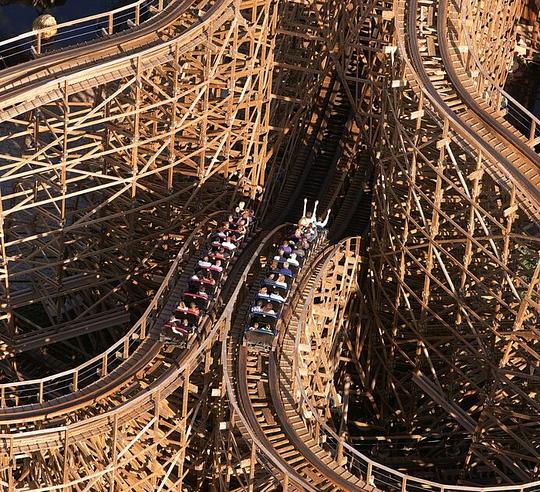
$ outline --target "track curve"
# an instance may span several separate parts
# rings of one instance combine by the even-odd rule
[[[194,265],[196,253],[206,235],[207,228],[216,227],[216,218],[222,216],[226,212],[220,211],[210,215],[197,226],[181,248],[156,294],[139,320],[123,337],[112,345],[107,351],[68,371],[38,380],[24,381],[12,384],[8,383],[0,385],[0,391],[3,396],[3,405],[0,409],[0,425],[11,425],[48,420],[55,423],[55,417],[61,417],[67,421],[76,421],[75,415],[69,416],[72,412],[84,411],[88,405],[92,405],[106,398],[110,398],[139,373],[149,366],[161,353],[163,346],[159,339],[161,328],[170,310],[170,303],[174,304],[187,284],[187,276]],[[92,371],[100,373],[87,386],[83,386],[84,375]],[[119,351],[123,351],[120,364],[112,369],[108,368],[107,363],[113,361]],[[149,373],[143,372],[145,377],[155,377],[155,369]],[[24,403],[26,399],[36,400],[35,404]],[[78,383],[78,388],[73,388],[73,381]],[[71,386],[66,386],[65,381],[71,381]],[[47,397],[47,388],[53,397]],[[133,340],[142,342],[133,344]],[[104,367],[101,361],[106,361]]]
[[[427,64],[420,48],[420,30],[418,18],[418,0],[401,0],[395,3],[395,20],[399,51],[406,64],[406,77],[415,89],[425,95],[432,105],[434,114],[447,118],[456,134],[463,138],[467,148],[480,150],[489,159],[491,172],[508,188],[515,182],[521,200],[531,216],[537,220],[540,215],[540,190],[537,183],[540,178],[540,157],[520,140],[515,133],[509,131],[502,122],[498,120],[476,101],[474,95],[467,90],[457,75],[450,52],[450,42],[447,38],[447,2],[443,0],[437,2],[439,14],[436,29],[436,41],[443,59],[442,63],[437,63],[430,57],[431,65]],[[452,94],[444,99],[441,95],[440,90],[434,85],[431,76],[441,78],[441,74],[448,82]]]
[[[136,74],[138,70],[145,69],[168,60],[180,52],[188,51],[190,47],[204,32],[211,20],[224,24],[233,15],[229,7],[231,0],[221,0],[205,3],[204,10],[200,10],[193,0],[182,0],[170,4],[162,13],[138,27],[111,37],[42,57],[0,72],[0,119],[7,119],[60,98],[62,90],[68,87],[68,91],[79,92],[130,75]]]
[[[196,368],[198,359],[207,347],[215,341],[217,336],[230,316],[246,277],[251,269],[255,259],[253,253],[258,245],[252,243],[240,257],[240,261],[232,270],[229,283],[221,293],[224,303],[218,302],[219,312],[218,316],[208,316],[205,322],[205,334],[198,343],[194,344],[187,350],[174,353],[173,359],[168,362],[159,376],[137,395],[133,395],[121,404],[102,413],[94,416],[90,416],[80,421],[68,422],[64,425],[32,431],[7,434],[0,434],[0,448],[5,450],[15,443],[15,451],[20,449],[37,450],[46,446],[57,446],[63,439],[66,429],[70,429],[69,434],[74,438],[78,435],[82,436],[91,431],[95,436],[110,430],[113,422],[113,417],[134,419],[137,415],[146,411],[154,405],[153,400],[158,393],[160,398],[164,398],[180,385],[182,381],[179,375],[188,368]],[[262,236],[257,248],[262,250],[269,238]],[[163,346],[159,340],[154,342],[158,348]]]

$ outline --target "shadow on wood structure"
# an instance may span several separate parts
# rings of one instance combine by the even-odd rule
[[[330,490],[441,491],[538,491],[540,385],[538,335],[540,312],[540,161],[535,149],[540,142],[540,121],[504,91],[525,0],[502,0],[141,0],[134,2],[128,29],[116,33],[113,13],[98,18],[107,25],[93,41],[59,51],[44,48],[39,33],[23,37],[35,44],[33,60],[0,70],[0,486],[6,491]],[[243,316],[277,243],[289,229],[282,222],[298,218],[304,196],[320,202],[320,212],[333,209],[329,240],[321,240],[295,284],[272,352],[249,351],[242,343]],[[234,263],[199,336],[185,350],[162,344],[159,336],[207,235],[241,199],[257,210],[260,227]],[[57,27],[60,34],[87,21]]]

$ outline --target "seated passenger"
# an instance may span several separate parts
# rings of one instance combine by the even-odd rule
[[[263,304],[262,300],[260,300],[251,308],[251,312],[255,313],[264,311],[263,310]]]
[[[228,223],[227,227],[230,229],[235,230],[237,229],[237,219],[232,215],[230,215],[228,219]]]
[[[228,231],[228,236],[230,241],[234,244],[238,244],[243,241],[244,236],[245,235],[238,230],[231,230],[233,231]]]
[[[313,212],[307,212],[306,214],[307,202],[307,198],[304,198],[304,204],[303,213],[301,218],[299,221],[298,225],[301,227],[306,227],[313,223],[314,223],[315,219],[316,211],[318,204],[318,199],[315,203]]]
[[[247,232],[246,223],[244,219],[240,218],[239,218],[236,225],[236,229],[235,230],[231,230],[230,233],[234,235],[236,237],[243,235]]]
[[[321,229],[325,228],[328,223],[330,214],[331,213],[331,209],[330,208],[327,212],[326,218],[323,220],[317,221],[319,220],[315,220],[314,225],[315,225],[317,229],[321,230]]]
[[[281,262],[281,263],[287,260],[287,258],[285,258],[285,254],[283,250],[284,249],[279,249],[277,254],[273,259],[277,262]]]
[[[209,272],[206,272],[203,276],[201,280],[202,283],[208,285],[215,285],[216,282]]]
[[[274,287],[276,286],[276,276],[274,273],[270,273],[264,280],[264,284]]]
[[[226,259],[230,256],[228,252],[222,247],[220,242],[219,247],[216,247],[214,252],[209,253],[209,257],[213,259]]]
[[[217,272],[222,272],[223,270],[223,268],[221,264],[221,260],[217,259],[214,264],[210,264],[209,270]]]
[[[185,336],[189,334],[189,331],[179,319],[178,323],[172,323],[171,326],[172,332],[177,335]],[[182,320],[187,322],[187,319]],[[189,327],[189,323],[188,321],[188,325]]]
[[[284,256],[289,256],[292,251],[292,249],[290,245],[289,244],[288,240],[284,240],[282,245],[280,246],[280,250],[282,250]]]
[[[263,313],[271,315],[275,315],[276,313],[271,303],[266,303],[262,309],[262,311]],[[262,305],[262,303],[260,300],[259,303],[260,301]]]
[[[248,226],[252,224],[254,220],[255,219],[253,210],[249,210],[245,212],[244,211],[243,217],[246,221],[246,223]]]
[[[208,294],[205,292],[201,293],[199,292],[195,293],[185,292],[184,295],[184,299],[189,302],[194,304],[200,309],[206,309],[208,305]]]
[[[189,280],[189,283],[195,285],[199,285],[201,282],[201,280],[197,274],[195,274],[191,276]]]
[[[266,332],[270,334],[273,334],[273,330],[272,329],[269,325],[263,324],[261,326],[260,324],[259,330]]]
[[[181,322],[181,318],[176,316],[176,314],[172,314],[168,321],[168,323],[174,324],[175,323],[179,323]]]
[[[208,256],[204,256],[201,260],[198,261],[198,266],[202,268],[209,268],[211,265],[210,261]]]
[[[278,270],[280,274],[285,276],[292,277],[293,275],[293,274],[289,267],[289,263],[288,262],[284,262],[282,267]]]
[[[259,322],[254,322],[253,324],[249,326],[249,331],[254,331],[259,330],[260,327]]]
[[[288,288],[285,277],[283,274],[280,274],[277,279],[275,283],[276,283],[276,286],[283,288]]]
[[[310,246],[309,241],[305,238],[303,238],[300,244],[300,245],[305,251],[309,250]]]
[[[302,236],[302,230],[301,228],[297,228],[289,240],[295,243],[297,243],[301,240]]]
[[[317,235],[317,231],[315,226],[314,225],[310,225],[307,229],[305,235],[304,235],[308,242],[309,243],[313,242],[316,239]]]
[[[299,263],[297,259],[297,254],[293,251],[290,256],[288,260],[289,265],[291,265],[295,267],[299,267]]]
[[[285,301],[285,298],[281,296],[278,292],[275,292],[270,294],[270,299],[282,303]]]
[[[200,315],[200,310],[194,302],[191,302],[188,310],[187,313],[191,314],[197,317]]]
[[[206,299],[208,299],[208,294],[205,289],[203,285],[199,290],[198,293],[198,295]]]
[[[227,234],[226,233],[223,227],[212,233],[210,237],[214,240],[214,239],[217,240],[225,238]]]
[[[279,267],[279,262],[278,264],[279,257],[276,256],[272,262],[271,263],[269,269],[270,271],[277,270]]]
[[[306,254],[306,250],[305,250],[302,248],[298,247],[294,249],[292,254],[290,255],[294,254],[296,259],[296,257],[302,259],[304,258]]]
[[[186,313],[190,310],[189,309],[184,301],[180,301],[179,304],[176,309],[176,312],[181,313]]]
[[[222,247],[229,251],[231,251],[237,248],[232,239],[231,236],[227,236],[223,242],[221,244]]]
[[[270,299],[271,296],[269,295],[268,288],[264,286],[260,288],[258,292],[257,297],[263,299]]]
[[[184,318],[181,322],[179,327],[189,333],[193,333],[195,331],[196,327],[192,324],[191,324],[187,318]]]

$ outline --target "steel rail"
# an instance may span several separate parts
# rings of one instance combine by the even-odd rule
[[[473,152],[481,151],[484,155],[489,157],[490,166],[487,168],[503,182],[503,186],[507,187],[507,179],[514,181],[523,194],[521,201],[525,203],[526,207],[533,218],[540,219],[540,192],[521,171],[511,164],[500,152],[479,136],[477,132],[464,123],[460,117],[444,101],[429,78],[422,61],[418,43],[418,34],[416,28],[416,0],[398,0],[394,5],[394,14],[398,48],[411,78],[432,105],[435,118],[446,117],[457,136],[463,139],[466,147]],[[409,4],[408,15],[405,19],[406,4]],[[408,33],[403,30],[406,25]]]
[[[297,365],[294,376],[296,387],[300,396],[300,405],[304,404],[315,420],[324,436],[328,447],[331,447],[332,442],[343,446],[349,468],[353,472],[365,474],[367,482],[373,485],[379,490],[393,490],[417,492],[421,490],[443,492],[538,492],[540,488],[540,480],[524,484],[514,485],[488,486],[468,486],[445,484],[415,477],[386,466],[370,458],[342,439],[327,423],[321,416],[319,412],[313,405],[307,394],[299,366]],[[306,299],[295,341],[295,352],[300,353],[301,336],[302,328],[307,322],[309,310],[313,303],[318,286],[318,282],[324,273],[324,269],[332,259],[331,253],[327,259],[324,267],[320,270],[318,277]],[[333,252],[338,252],[340,247],[352,238],[348,238],[339,242]],[[330,452],[336,452],[334,448]]]

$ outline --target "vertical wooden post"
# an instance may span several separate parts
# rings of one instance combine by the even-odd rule
[[[113,428],[113,432],[110,445],[112,449],[111,464],[112,469],[109,475],[109,492],[114,492],[116,479],[118,452],[118,415],[116,412],[114,415]]]

